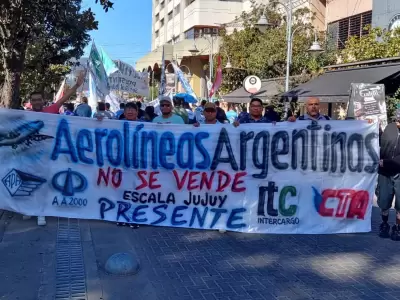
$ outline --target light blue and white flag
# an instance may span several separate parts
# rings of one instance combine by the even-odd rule
[[[91,50],[88,61],[89,73],[92,77],[93,83],[94,84],[97,97],[103,100],[109,94],[110,90],[107,73],[105,69],[100,55],[94,42],[93,41]],[[90,83],[90,90],[94,86]]]
[[[171,66],[172,65],[174,69],[174,73],[176,74],[178,79],[181,83],[183,88],[185,89],[186,93],[192,96],[197,100],[197,97],[189,83],[185,77],[182,71],[175,62],[171,62]]]
[[[107,75],[108,76],[118,71],[119,71],[119,69],[112,59],[110,58],[104,50],[103,48],[100,48],[100,50],[99,54],[104,68]]]

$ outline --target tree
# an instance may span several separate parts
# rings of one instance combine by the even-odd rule
[[[231,72],[224,75],[224,81],[221,91],[225,93],[229,92],[241,86],[245,76],[253,74],[265,79],[285,76],[286,70],[287,45],[286,38],[286,17],[278,13],[274,5],[264,7],[253,4],[252,10],[248,13],[244,12],[239,19],[244,27],[240,30],[236,30],[231,34],[222,31],[222,43],[220,54],[223,58],[223,64],[226,64],[228,55],[231,63],[234,67]],[[293,41],[291,71],[291,75],[299,75],[303,73],[313,74],[317,74],[321,72],[324,65],[334,62],[335,58],[335,50],[331,48],[326,44],[322,45],[325,49],[324,53],[315,56],[307,51],[314,40],[313,28],[311,24],[313,16],[307,8],[295,10],[293,17],[293,26],[292,30],[296,30]],[[258,30],[254,26],[265,9],[268,19],[273,25],[263,33]]]
[[[2,0],[0,4],[0,60],[2,64],[1,73],[3,84],[0,96],[0,106],[15,108],[20,107],[20,87],[22,78],[35,78],[34,73],[38,73],[37,79],[47,80],[46,76],[52,65],[63,65],[72,58],[79,58],[83,53],[83,49],[90,42],[89,30],[98,29],[94,14],[90,9],[82,10],[81,4],[82,0]],[[100,4],[107,10],[114,4],[108,0],[100,0]]]
[[[367,33],[361,36],[352,36],[345,42],[345,47],[340,54],[340,60],[346,63],[384,58],[394,57],[399,55],[400,47],[400,28],[390,31],[377,27],[366,26],[363,30]]]

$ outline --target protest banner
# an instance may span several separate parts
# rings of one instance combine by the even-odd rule
[[[332,121],[265,124],[243,124],[236,128],[229,124],[192,126],[188,125],[158,124],[110,120],[98,121],[91,119],[14,110],[0,110],[0,158],[2,162],[0,192],[0,208],[28,215],[52,216],[125,222],[156,225],[208,229],[224,229],[232,231],[255,233],[324,234],[336,233],[367,232],[371,230],[371,212],[379,161],[378,142],[378,125],[362,121]]]
[[[149,77],[147,72],[140,72],[136,71],[133,67],[128,64],[118,60],[115,60],[114,63],[118,67],[118,71],[115,72],[108,76],[108,80],[109,90],[115,91],[119,91],[128,93],[137,94],[148,98],[149,92]],[[80,71],[84,69],[87,64],[88,59],[83,58],[79,60],[79,66],[75,66],[67,77],[67,85],[72,86],[74,83]],[[90,87],[89,82],[89,77],[87,77],[83,85],[79,90],[79,92],[85,92],[89,91]]]
[[[360,120],[364,120],[368,119],[378,123],[382,126],[382,130],[386,127],[388,122],[387,117],[387,112],[385,98],[385,86],[382,84],[374,84],[356,83],[352,83],[351,86],[350,100],[354,102],[354,115],[356,119]]]

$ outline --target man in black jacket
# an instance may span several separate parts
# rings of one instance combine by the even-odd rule
[[[380,160],[377,195],[378,197],[378,205],[381,209],[382,223],[380,226],[380,237],[387,238],[391,236],[392,240],[400,241],[400,138],[400,121],[398,120],[387,125],[381,136],[380,145]],[[393,198],[395,198],[396,224],[392,227],[392,231],[390,234],[390,226],[388,222],[389,215],[389,211],[393,203]]]

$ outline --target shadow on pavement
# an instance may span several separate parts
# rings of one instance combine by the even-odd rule
[[[119,246],[121,251],[133,250],[141,261],[141,270],[138,275],[131,277],[113,278],[103,273],[101,277],[105,300],[134,299],[159,299],[163,300],[170,299],[230,299],[250,300],[257,299],[382,299],[400,299],[400,271],[398,267],[400,262],[400,243],[379,239],[376,230],[380,223],[379,210],[373,207],[373,232],[364,234],[320,235],[264,235],[258,234],[222,233],[214,231],[144,226],[136,230],[125,228],[117,228],[111,223],[90,222],[95,249],[100,264]]]

